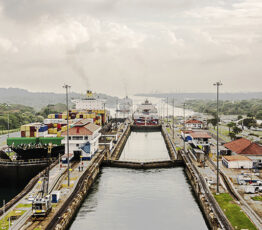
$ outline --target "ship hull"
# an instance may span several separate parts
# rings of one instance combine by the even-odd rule
[[[18,159],[26,160],[31,159],[47,158],[49,157],[56,158],[60,155],[63,155],[65,151],[64,145],[60,145],[62,146],[56,146],[52,148],[50,156],[48,153],[48,148],[38,148],[28,149],[16,148],[12,148],[13,151],[17,153]]]
[[[1,162],[0,163],[0,176],[1,184],[3,185],[22,186],[26,184],[35,176],[41,171],[48,166],[46,162],[38,163],[31,163],[23,164],[8,162],[9,163]]]

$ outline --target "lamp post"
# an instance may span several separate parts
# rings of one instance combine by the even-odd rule
[[[9,104],[5,104],[5,105],[7,109],[7,132],[8,130],[7,137],[9,138],[10,123],[10,113],[8,107],[10,107],[10,105]],[[9,150],[9,145],[7,150],[9,154],[10,151]]]
[[[66,97],[67,113],[67,154],[68,160],[67,158],[67,163],[68,169],[67,167],[68,175],[68,187],[70,187],[70,169],[69,154],[69,113],[68,98],[68,90],[71,86],[65,84],[65,85],[62,87],[66,89]]]
[[[222,86],[221,80],[220,82],[217,82],[212,85],[216,86],[217,90],[217,112],[216,116],[217,122],[217,194],[219,194],[219,87]]]
[[[173,141],[174,139],[174,97],[173,100],[173,114],[172,118],[173,116],[172,123],[173,123],[172,126],[172,131]]]

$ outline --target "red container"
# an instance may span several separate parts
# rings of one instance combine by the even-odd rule
[[[26,132],[25,131],[21,131],[21,137],[25,137],[26,135],[25,136]]]
[[[59,114],[58,117],[60,119],[62,119],[62,114]]]
[[[61,124],[57,124],[57,129],[61,129]]]

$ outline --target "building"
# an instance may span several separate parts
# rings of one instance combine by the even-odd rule
[[[192,120],[187,120],[185,123],[185,127],[188,129],[202,129],[204,125],[203,122],[195,119],[190,119]]]
[[[249,140],[245,138],[241,138],[224,144],[224,147],[227,148],[230,155],[237,155],[235,154],[246,156],[253,160],[258,159],[262,159],[262,146]]]
[[[241,169],[251,169],[253,167],[253,163],[252,160],[245,156],[238,155],[234,155],[232,156],[223,156],[222,158],[222,162],[224,166],[228,168]]]
[[[105,110],[105,105],[104,101],[99,99],[95,97],[91,91],[87,91],[86,97],[81,99],[75,99],[71,101],[75,104],[75,109],[78,110]]]
[[[98,144],[101,133],[100,134],[101,127],[92,123],[88,122],[89,121],[84,119],[75,123],[73,127],[69,129],[69,153],[73,154],[74,158],[79,158],[81,155],[83,160],[90,160],[94,154],[95,154],[98,149]],[[65,153],[67,153],[67,138],[66,138],[61,142],[66,145],[65,146]],[[67,137],[67,131],[65,131],[60,135]]]

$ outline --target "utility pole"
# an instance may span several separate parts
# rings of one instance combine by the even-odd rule
[[[216,115],[217,123],[217,194],[219,194],[219,87],[222,86],[221,80],[220,82],[217,82],[213,84],[213,85],[217,87],[217,117]]]
[[[9,136],[10,124],[10,112],[8,108],[9,107],[11,106],[9,104],[5,104],[7,109],[7,131],[8,131],[7,135],[8,139],[10,135]],[[8,155],[10,152],[9,145],[7,151],[8,151]]]
[[[168,123],[168,119],[169,121],[168,116],[168,96],[167,99],[167,125]]]
[[[173,99],[173,117],[172,115],[173,119],[172,124],[173,122],[172,126],[172,130],[173,138],[174,141],[174,97]]]
[[[184,122],[183,127],[184,139],[183,137],[184,141],[184,151],[186,154],[185,140],[185,103],[184,101],[183,108],[184,121],[183,124]]]
[[[67,113],[67,157],[68,157],[67,162],[68,180],[68,187],[70,187],[70,168],[69,153],[69,113],[68,98],[68,90],[71,86],[65,84],[65,85],[62,87],[66,89],[66,97]]]

